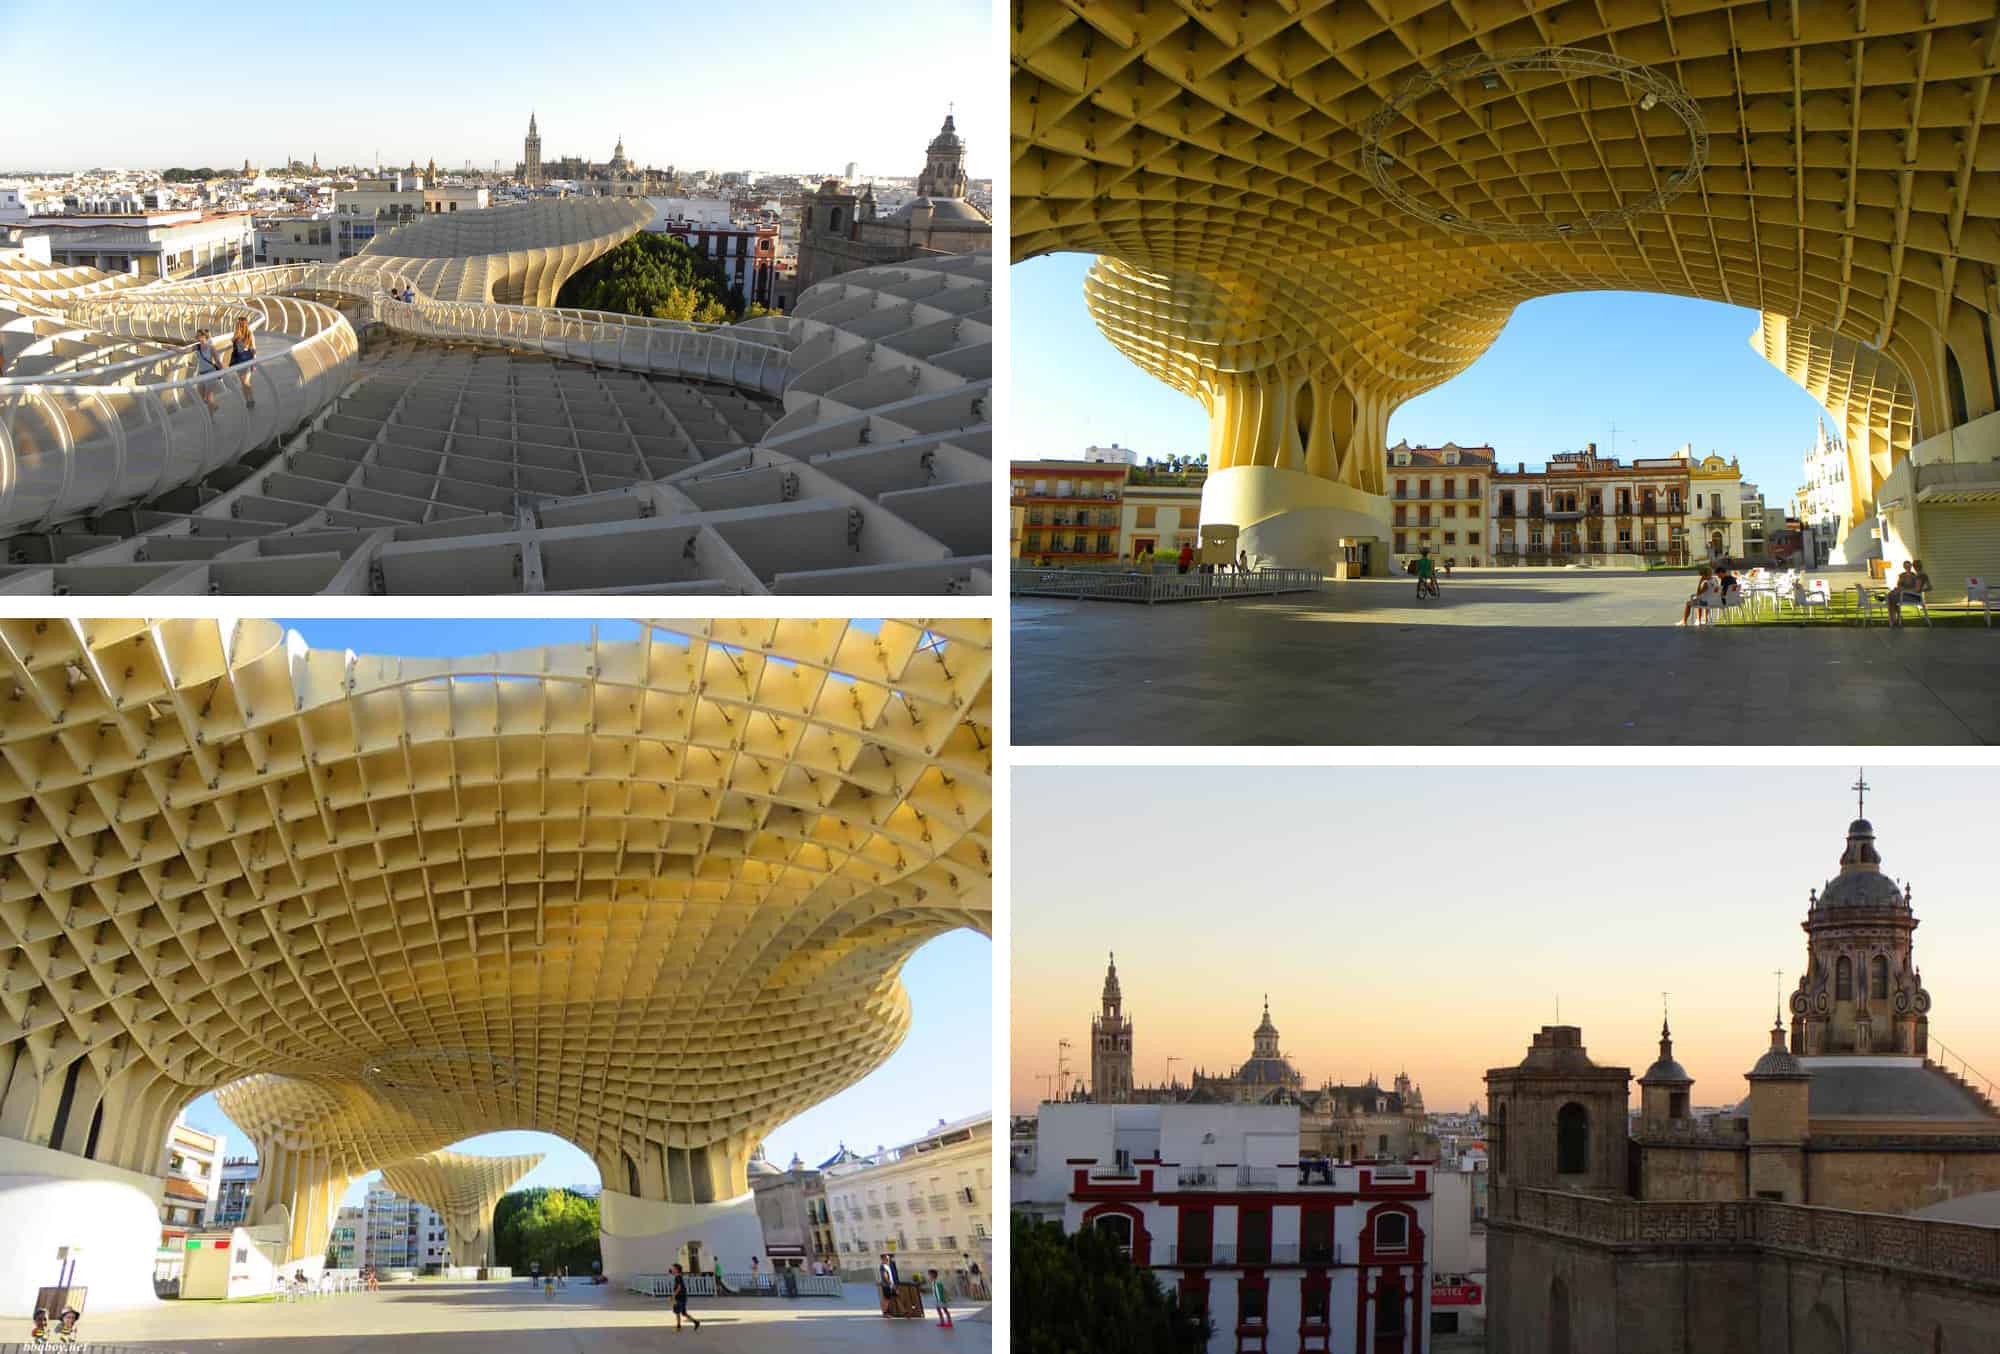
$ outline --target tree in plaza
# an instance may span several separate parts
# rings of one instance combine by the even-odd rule
[[[663,319],[711,323],[733,321],[745,309],[741,290],[730,285],[721,268],[674,236],[644,231],[628,239],[569,278],[558,295],[557,305]]]
[[[1204,1315],[1182,1309],[1177,1295],[1163,1292],[1150,1273],[1134,1266],[1111,1240],[1091,1228],[1067,1236],[1058,1224],[1013,1215],[1010,1254],[1014,1354],[1067,1354],[1084,1349],[1096,1354],[1199,1354],[1206,1349],[1212,1326]]]
[[[495,1263],[524,1271],[537,1262],[544,1272],[566,1265],[572,1273],[588,1274],[601,1262],[599,1201],[558,1189],[536,1187],[504,1195],[496,1207],[494,1221]]]

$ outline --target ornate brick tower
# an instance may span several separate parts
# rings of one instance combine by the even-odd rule
[[[541,142],[536,123],[535,114],[531,112],[530,124],[524,143],[523,181],[530,185],[539,185],[542,181],[541,154]]]
[[[1802,926],[1808,937],[1808,964],[1791,999],[1791,1052],[1798,1056],[1871,1055],[1924,1056],[1927,1052],[1929,998],[1913,960],[1912,937],[1917,924],[1908,887],[1901,887],[1882,872],[1872,824],[1863,816],[1851,822],[1838,874],[1809,897],[1809,913]],[[1857,781],[1856,790],[1865,794],[1865,782]]]
[[[1122,996],[1113,954],[1108,965],[1101,996],[1102,1010],[1092,1021],[1092,1065],[1091,1088],[1093,1100],[1104,1103],[1124,1103],[1130,1100],[1133,1084],[1132,1062],[1133,1058],[1132,1025],[1122,1012]]]
[[[1619,1195],[1627,1189],[1629,1068],[1596,1065],[1587,1055],[1578,1026],[1543,1026],[1520,1065],[1488,1070],[1490,1168],[1495,1185]]]
[[[919,197],[962,199],[965,195],[968,180],[964,170],[965,144],[955,131],[954,117],[949,112],[940,132],[928,146],[926,166],[918,181],[916,191]]]

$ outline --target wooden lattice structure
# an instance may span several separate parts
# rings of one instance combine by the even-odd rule
[[[1614,289],[1672,293],[1754,307],[1766,317],[1756,346],[1843,418],[1859,505],[1918,439],[1993,411],[1999,379],[1991,317],[2000,309],[2000,98],[2000,24],[1990,0],[1816,6],[1801,0],[1631,0],[1522,4],[1512,0],[1416,0],[1392,7],[1331,0],[1022,0],[1012,6],[1012,232],[1016,260],[1060,249],[1098,252],[1087,300],[1105,334],[1141,366],[1204,402],[1212,418],[1211,467],[1293,470],[1380,495],[1388,413],[1474,362],[1522,300],[1559,291]],[[1866,367],[1859,399],[1827,393],[1828,373]]]
[[[488,1130],[535,1129],[563,1135],[595,1158],[607,1187],[653,1200],[704,1202],[743,1195],[748,1157],[766,1131],[874,1069],[899,1044],[910,1019],[899,966],[913,948],[945,930],[990,928],[990,622],[977,621],[722,620],[651,625],[640,638],[433,661],[318,651],[267,621],[0,620],[0,1074],[0,1133],[151,1174],[176,1111],[210,1088],[260,1148],[259,1210],[288,1209],[295,1254],[320,1254],[337,1200],[355,1176]]]
[[[542,1155],[486,1156],[446,1151],[439,1151],[383,1167],[382,1180],[388,1188],[427,1205],[443,1217],[453,1265],[478,1266],[491,1262],[491,1226],[498,1199],[546,1158]]]

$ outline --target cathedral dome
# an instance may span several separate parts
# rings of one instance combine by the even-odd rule
[[[907,221],[920,206],[928,208],[933,221],[963,221],[983,225],[990,224],[990,217],[964,199],[927,197],[914,198],[900,207],[887,219],[891,221]]]
[[[1880,870],[1881,859],[1874,844],[1875,834],[1871,823],[1864,818],[1858,818],[1849,825],[1847,843],[1840,859],[1840,872],[1816,895],[1813,912],[1839,908],[1909,910],[1907,895]]]
[[[956,152],[964,148],[964,142],[956,135],[953,115],[948,113],[940,132],[929,144],[928,151],[933,154]]]

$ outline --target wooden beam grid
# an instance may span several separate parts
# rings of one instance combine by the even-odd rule
[[[910,1017],[896,974],[909,950],[944,930],[990,924],[990,642],[985,621],[716,621],[648,625],[639,639],[446,660],[374,658],[304,650],[269,622],[0,621],[0,843],[0,1022],[0,1132],[29,1127],[79,1058],[107,1082],[120,1070],[153,1119],[209,1088],[261,1145],[297,1147],[304,1191],[495,1128],[543,1128],[595,1152],[612,1140],[696,1149],[762,1131],[863,1075],[895,1049]],[[150,1121],[98,1154],[136,1171],[158,1169]]]
[[[1943,427],[1941,338],[1962,261],[2000,265],[2000,207],[1978,173],[2000,30],[1990,4],[1961,0],[1849,10],[1757,0],[1656,0],[1525,7],[1446,0],[1364,5],[1299,2],[1213,7],[1186,0],[1082,4],[1021,0],[1014,7],[1014,256],[1071,248],[1104,254],[1086,294],[1107,335],[1146,369],[1203,398],[1218,374],[1304,366],[1393,405],[1448,378],[1477,357],[1517,301],[1559,290],[1656,290],[1752,306],[1885,351],[1911,388],[1912,432]],[[1587,47],[1666,73],[1699,105],[1712,138],[1733,138],[1738,150],[1659,211],[1593,237],[1579,230],[1541,239],[1486,239],[1407,216],[1359,173],[1360,125],[1414,76],[1468,56],[1551,46]],[[1493,89],[1464,80],[1417,99],[1385,143],[1408,190],[1431,208],[1525,224],[1586,215],[1660,188],[1669,129],[1603,79],[1509,75]]]

